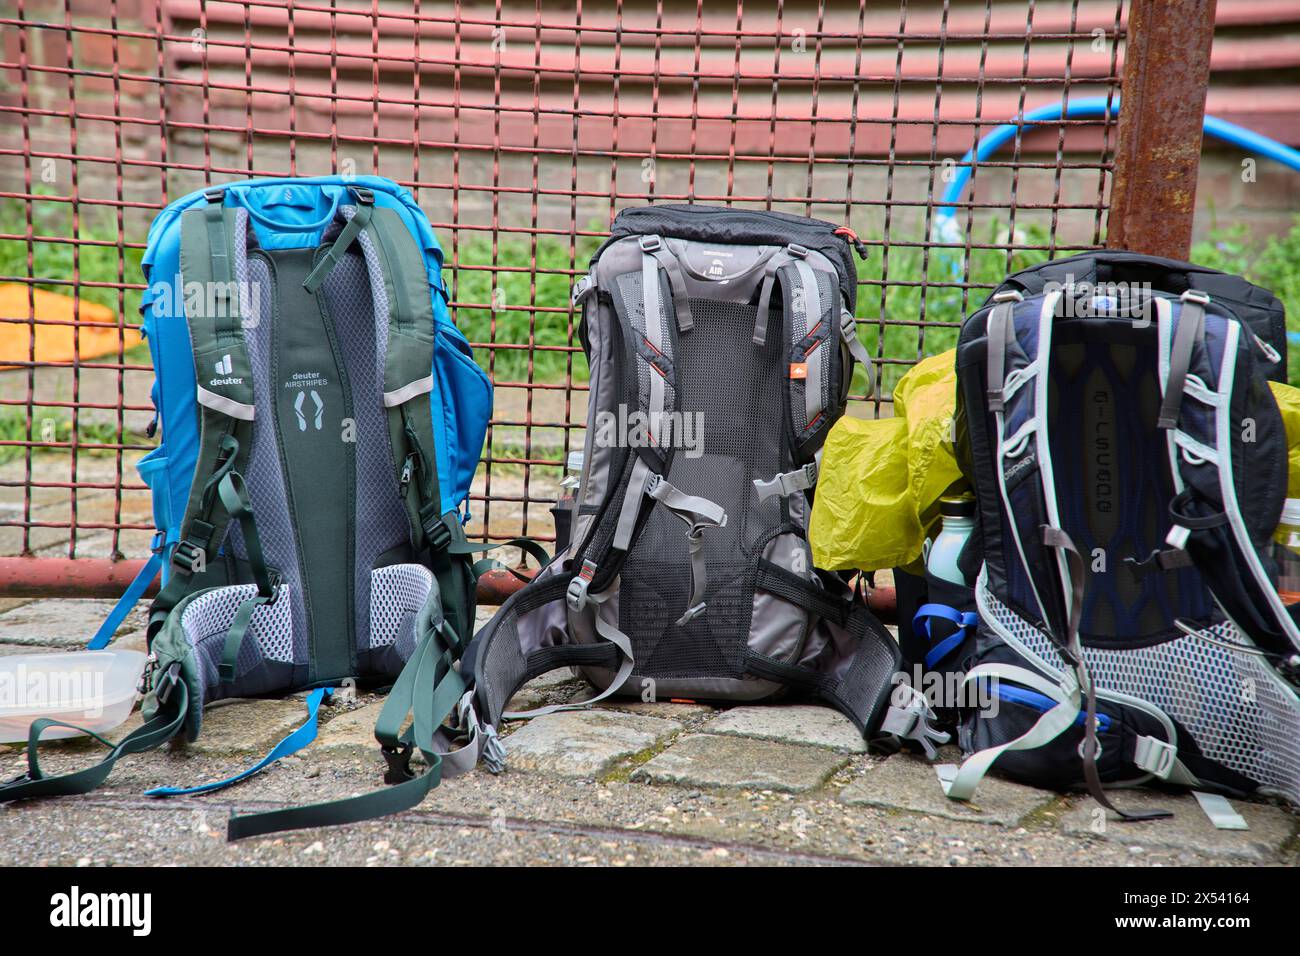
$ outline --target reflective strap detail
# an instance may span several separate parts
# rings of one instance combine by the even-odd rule
[[[212,392],[199,385],[196,388],[196,399],[199,404],[207,407],[233,418],[252,422],[255,418],[256,409],[254,405],[241,403]]]
[[[1184,550],[1190,536],[1190,529],[1180,524],[1173,524],[1170,529],[1166,537],[1166,543],[1175,549]]]
[[[1154,737],[1144,735],[1138,737],[1136,741],[1133,762],[1135,766],[1163,780],[1167,780],[1177,764],[1177,749],[1175,745]]]
[[[588,599],[588,591],[597,569],[597,564],[589,559],[584,561],[579,573],[570,580],[566,592],[566,604],[574,613],[579,612],[586,606]]]
[[[296,753],[310,744],[316,739],[318,731],[318,713],[321,703],[333,693],[330,688],[317,688],[310,693],[306,700],[307,717],[303,724],[279,741],[271,751],[256,764],[235,775],[219,781],[187,788],[181,788],[168,786],[152,788],[144,792],[146,796],[163,797],[208,793],[231,786],[256,774],[278,760]]]
[[[621,656],[619,669],[607,687],[594,697],[581,701],[550,705],[528,711],[503,713],[503,719],[529,719],[557,712],[589,709],[595,704],[609,697],[619,689],[631,674],[635,663],[631,641],[624,632],[606,621],[600,615],[598,605],[609,599],[608,594],[590,596],[591,603],[597,606],[593,615],[594,623],[597,634],[617,647]]]
[[[431,374],[423,378],[409,383],[396,390],[383,393],[383,403],[386,408],[392,408],[400,405],[420,395],[430,393],[433,388],[433,376]]]
[[[920,743],[928,759],[934,759],[937,755],[937,746],[948,742],[951,736],[932,725],[935,715],[923,694],[907,684],[897,684],[891,699],[891,704],[884,716],[880,728],[881,732]],[[898,701],[904,692],[907,697],[907,701]]]
[[[589,295],[595,291],[597,287],[595,279],[593,275],[589,274],[582,277],[575,282],[571,292],[571,307],[575,309],[579,307]]]
[[[1176,428],[1179,416],[1192,353],[1198,341],[1204,341],[1205,308],[1210,298],[1201,292],[1188,289],[1181,297],[1182,305],[1173,342],[1170,349],[1168,371],[1163,398],[1157,424],[1158,428],[1165,430]]]
[[[629,549],[642,502],[652,475],[652,471],[644,459],[637,455],[634,461],[632,473],[625,491],[614,536],[610,546],[614,549],[625,552]]]
[[[842,339],[846,343],[853,358],[863,367],[868,379],[868,384],[866,397],[870,398],[875,394],[877,383],[875,371],[869,354],[857,335],[857,322],[853,314],[846,309],[841,309],[840,327]],[[850,374],[846,369],[845,375]]]
[[[675,256],[665,248],[659,235],[640,236],[639,244],[647,260],[652,260],[663,268],[668,277],[679,331],[685,332],[693,328],[693,318],[680,265]],[[653,281],[657,299],[658,281]],[[649,313],[647,309],[647,323],[649,320]]]
[[[1218,794],[1212,794],[1193,790],[1193,794],[1202,810],[1216,828],[1223,830],[1248,830],[1249,826],[1246,820],[1240,815],[1226,798]]]
[[[768,480],[753,479],[759,501],[764,501],[775,496],[785,497],[815,487],[818,475],[818,467],[815,460],[794,471],[781,473]]]
[[[1024,300],[1020,293],[1008,290],[997,294],[994,298],[995,306],[989,316],[986,335],[987,349],[987,395],[989,410],[999,412],[1004,410],[1004,389],[1007,351],[1015,338],[1014,324],[1012,320],[1015,304]]]
[[[1050,682],[1033,671],[1012,665],[990,663],[979,665],[967,673],[964,684],[984,677],[1009,680],[1035,690],[1057,702],[1021,736],[1000,745],[977,752],[965,760],[944,786],[946,795],[951,799],[968,800],[973,797],[979,782],[1003,752],[1038,748],[1052,741],[1073,724],[1080,711],[1081,693],[1077,681],[1067,673],[1060,685]]]

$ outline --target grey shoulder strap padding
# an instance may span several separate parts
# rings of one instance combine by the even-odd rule
[[[693,328],[693,317],[680,264],[677,259],[665,246],[660,236],[656,235],[641,236],[639,241],[640,247],[647,260],[652,260],[662,267],[668,277],[679,331],[687,331]]]
[[[989,411],[998,412],[1004,409],[1003,389],[1004,385],[1007,351],[1015,337],[1014,324],[1012,320],[1014,307],[1023,299],[1019,292],[1008,290],[997,294],[994,298],[995,306],[989,314],[986,339],[987,346],[987,395]]]
[[[797,244],[792,244],[782,249],[778,250],[769,256],[764,267],[763,279],[761,285],[755,321],[755,327],[752,339],[755,345],[762,346],[766,343],[770,312],[770,303],[778,270],[783,266],[802,259],[807,255],[807,249]]]
[[[1192,354],[1197,344],[1204,339],[1205,307],[1210,300],[1205,294],[1194,290],[1188,290],[1182,294],[1182,304],[1174,340],[1170,348],[1168,377],[1157,424],[1161,430],[1176,429]]]

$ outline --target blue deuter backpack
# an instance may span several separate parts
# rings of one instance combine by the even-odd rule
[[[442,251],[423,212],[402,187],[379,177],[250,180],[201,190],[172,203],[153,221],[144,258],[143,328],[157,373],[152,392],[163,441],[137,465],[152,494],[156,533],[152,557],[90,645],[102,648],[160,570],[164,584],[150,607],[146,722],[92,768],[55,778],[41,775],[34,746],[48,722],[33,725],[27,776],[0,788],[0,800],[90,791],[105,779],[118,756],[156,747],[177,734],[198,737],[204,705],[218,699],[309,690],[307,723],[257,766],[234,778],[190,789],[158,788],[151,795],[205,792],[233,783],[313,739],[317,708],[330,687],[346,682],[394,685],[376,733],[390,763],[389,782],[405,783],[335,807],[328,819],[311,807],[231,821],[231,837],[293,826],[361,819],[416,804],[443,773],[471,768],[487,744],[455,664],[474,626],[476,547],[464,541],[465,504],[484,441],[492,400],[491,384],[448,314]],[[431,770],[418,778],[409,771],[410,753],[418,745]]]

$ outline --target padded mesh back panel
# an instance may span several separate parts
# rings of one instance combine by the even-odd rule
[[[410,539],[409,521],[399,493],[390,442],[386,412],[382,405],[382,372],[384,337],[376,347],[376,320],[367,260],[353,250],[343,257],[326,280],[323,289],[348,376],[355,427],[355,472],[356,476],[354,554],[355,631],[358,650],[377,646],[371,636],[371,572],[380,556]],[[383,317],[378,325],[387,330],[386,299],[379,281]]]
[[[676,357],[681,413],[701,416],[704,455],[693,459],[679,447],[665,478],[681,491],[715,500],[729,514],[726,527],[703,532],[708,572],[707,611],[681,628],[674,623],[685,609],[692,585],[684,523],[665,509],[655,506],[625,564],[620,593],[620,626],[631,638],[639,676],[741,679],[753,604],[753,582],[749,567],[782,522],[782,501],[775,497],[759,503],[751,481],[783,471],[782,440],[787,401],[783,387],[784,349],[778,335],[769,335],[767,346],[757,348],[752,341],[756,310],[753,306],[691,299],[695,328],[680,337]]]
[[[1061,522],[1085,560],[1086,583],[1081,631],[1085,639],[1104,643],[1139,643],[1176,634],[1172,622],[1176,616],[1207,621],[1210,611],[1210,597],[1198,572],[1193,569],[1136,574],[1124,559],[1142,560],[1164,546],[1170,523],[1167,504],[1174,495],[1163,433],[1156,428],[1160,400],[1155,351],[1149,342],[1055,341],[1053,346],[1049,383],[1051,390],[1049,436]],[[1061,323],[1061,338],[1077,338],[1082,330],[1078,324]],[[1099,554],[1104,560],[1104,570],[1093,569]]]
[[[1191,734],[1204,756],[1300,802],[1300,701],[1258,655],[1225,647],[1212,641],[1242,644],[1245,640],[1231,623],[1223,622],[1198,632],[1206,637],[1183,636],[1146,647],[1122,649],[1085,647],[1085,657],[1098,690],[1125,693],[1157,705]],[[981,618],[1000,638],[1044,671],[1060,673],[1064,665],[1049,638],[999,601],[985,586],[982,577],[978,591]]]

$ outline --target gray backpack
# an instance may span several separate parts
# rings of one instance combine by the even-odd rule
[[[575,667],[599,692],[581,707],[611,695],[755,702],[791,692],[825,702],[848,715],[864,735],[883,730],[923,740],[930,736],[924,702],[904,690],[891,709],[890,693],[899,658],[897,644],[843,579],[812,567],[807,531],[819,452],[831,426],[845,410],[855,359],[870,367],[853,320],[856,285],[851,244],[866,252],[850,229],[785,214],[690,205],[672,205],[623,210],[573,294],[592,378],[583,464],[569,546],[499,611],[468,647],[461,669],[473,675],[481,717],[495,727],[512,695],[525,681],[557,667]]]

